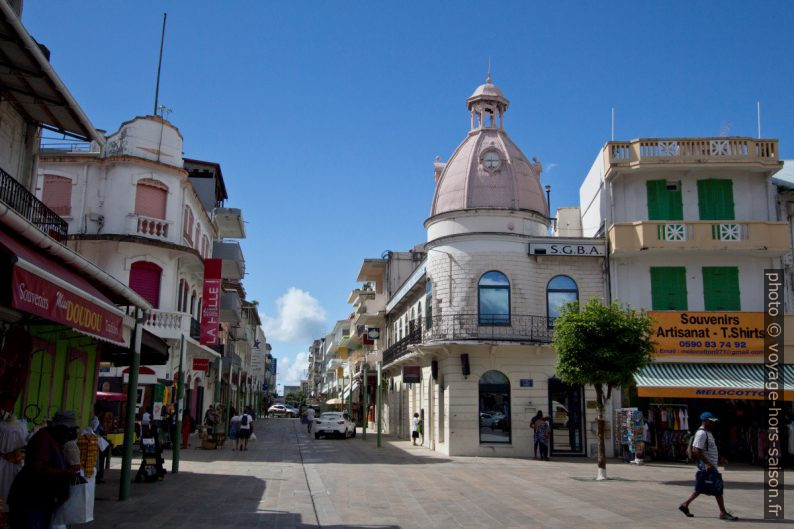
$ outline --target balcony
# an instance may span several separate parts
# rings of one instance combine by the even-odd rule
[[[241,313],[242,303],[238,292],[234,290],[231,290],[222,292],[220,307],[220,321],[233,324],[239,324],[242,317]]]
[[[131,218],[132,218],[135,225],[133,232],[139,235],[146,237],[165,241],[169,241],[169,227],[171,223],[165,220],[136,214],[132,214]]]
[[[245,265],[242,251],[237,241],[214,241],[212,257],[223,260],[221,274],[224,279],[242,279],[245,272]]]
[[[651,250],[676,251],[724,251],[763,252],[768,255],[780,255],[791,250],[791,242],[788,225],[784,222],[755,221],[638,221],[630,223],[617,223],[610,227],[608,234],[611,254],[616,255]]]
[[[58,242],[65,243],[68,235],[68,223],[32,194],[21,184],[4,170],[0,169],[0,200],[34,225],[41,231]]]
[[[730,164],[757,164],[765,166],[780,166],[777,140],[734,137],[717,137],[715,138],[644,138],[625,142],[607,142],[603,150],[604,168],[607,173],[611,168],[624,167],[634,168],[642,165],[655,166],[678,165],[697,165],[705,163]]]
[[[193,336],[193,322],[195,322],[196,330],[200,331],[198,321],[194,319],[188,314],[180,312],[173,312],[157,310],[155,309],[148,313],[144,327],[158,337],[164,339],[179,340],[183,334],[188,335],[198,340],[198,332],[196,336]]]
[[[244,223],[240,209],[234,208],[216,208],[213,213],[213,220],[218,231],[218,235],[222,238],[230,238],[237,239],[246,237]]]

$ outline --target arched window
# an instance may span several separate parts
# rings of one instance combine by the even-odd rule
[[[166,219],[166,208],[168,189],[163,183],[153,179],[143,179],[138,181],[136,187],[135,214],[160,219]]]
[[[191,295],[190,302],[190,314],[195,317],[196,313],[195,314],[196,302],[196,292],[197,291],[193,290]]]
[[[510,384],[509,379],[502,372],[491,370],[483,374],[479,381],[479,421],[480,443],[511,443]]]
[[[549,282],[547,288],[547,314],[549,321],[549,325],[553,324],[553,320],[559,316],[563,308],[566,303],[578,301],[578,289],[575,281],[570,277],[563,275],[559,275],[552,278]]]
[[[425,316],[426,320],[425,325],[426,329],[432,328],[433,320],[432,308],[433,288],[433,283],[431,279],[428,279],[426,285],[426,291],[425,308],[426,312]]]
[[[182,297],[185,286],[185,280],[180,278],[179,283],[178,293],[177,304],[177,311],[182,312],[183,310],[182,301]]]
[[[51,175],[44,175],[44,186],[42,200],[52,211],[61,216],[69,216],[71,213],[71,204],[72,180],[66,177]]]
[[[193,223],[194,219],[192,211],[189,206],[186,205],[183,220],[183,236],[188,243],[192,246],[192,238]]]
[[[131,289],[140,295],[152,305],[155,309],[159,307],[160,286],[162,271],[160,267],[153,263],[142,261],[131,264],[129,285]]]
[[[488,271],[480,278],[479,285],[479,325],[510,325],[511,314],[510,313],[510,286],[508,278],[502,273],[497,271]]]
[[[200,242],[201,228],[198,222],[197,221],[195,228],[195,233],[193,241],[194,248],[198,250],[199,248]]]

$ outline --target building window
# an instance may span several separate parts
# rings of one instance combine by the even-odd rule
[[[479,381],[479,421],[480,443],[511,443],[510,386],[509,379],[499,371],[491,370],[483,374]]]
[[[51,175],[44,175],[44,186],[42,200],[55,214],[62,216],[69,216],[71,213],[71,204],[72,180],[66,177]]]
[[[479,325],[510,325],[510,286],[508,278],[502,273],[497,271],[488,271],[480,278],[479,285],[479,301],[478,305]]]
[[[705,310],[741,311],[740,297],[739,276],[737,267],[702,267],[704,298],[704,306]]]
[[[196,305],[196,291],[194,290],[191,295],[190,302],[190,309],[189,313],[193,316],[195,317],[196,313],[195,311]]]
[[[179,312],[183,312],[182,298],[183,292],[186,287],[185,286],[185,281],[184,279],[180,279],[179,284],[177,304],[177,311]]]
[[[697,181],[698,193],[698,203],[700,220],[735,220],[733,195],[732,188],[732,180],[728,179],[706,179]]]
[[[168,189],[165,185],[158,181],[153,179],[143,179],[138,181],[136,187],[135,214],[158,219],[165,219]]]
[[[140,295],[156,309],[159,308],[160,285],[162,272],[161,268],[153,263],[142,261],[132,263],[130,274],[129,287],[134,291]]]
[[[425,315],[426,320],[425,327],[428,329],[432,328],[433,320],[432,308],[433,290],[433,284],[432,280],[428,279],[426,284]]]
[[[547,285],[547,315],[550,326],[561,313],[564,308],[565,304],[578,301],[578,288],[576,282],[568,276],[559,275],[552,278]]]
[[[648,214],[648,220],[683,220],[683,212],[681,188],[680,182],[672,182],[665,180],[650,180],[646,182]]]
[[[199,248],[200,242],[201,230],[200,225],[196,222],[194,239],[193,240],[194,248],[198,250]]]
[[[652,310],[688,310],[686,279],[686,267],[650,267],[651,282]]]
[[[194,217],[193,216],[192,211],[189,206],[185,206],[185,210],[183,220],[183,235],[186,241],[192,246],[192,234]]]

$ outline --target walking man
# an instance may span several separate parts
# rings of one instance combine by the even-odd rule
[[[247,445],[253,431],[253,417],[245,410],[240,416],[240,423],[238,435],[239,436],[240,444],[239,451],[247,451]]]
[[[686,501],[679,506],[679,510],[687,517],[695,516],[689,511],[689,504],[701,494],[714,496],[720,510],[720,519],[725,520],[735,521],[739,518],[725,510],[723,495],[723,482],[721,474],[717,471],[717,466],[720,461],[717,446],[711,430],[718,419],[708,411],[700,415],[701,427],[697,430],[691,446],[692,455],[697,461],[698,470],[696,474],[695,490]]]
[[[545,461],[549,460],[548,456],[549,450],[550,432],[551,428],[547,419],[549,418],[541,416],[535,422],[535,438],[539,448],[540,454],[540,459]]]
[[[310,407],[308,407],[305,414],[305,419],[307,423],[307,427],[308,433],[312,432],[313,425],[315,417],[315,412],[314,408]]]

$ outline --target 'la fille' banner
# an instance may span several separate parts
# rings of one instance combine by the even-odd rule
[[[200,343],[204,345],[217,345],[218,341],[218,330],[220,319],[221,279],[222,259],[206,259],[204,262],[204,274],[203,297],[201,316],[201,324]]]
[[[764,312],[726,312],[652,311],[648,313],[654,320],[654,329],[655,355],[747,356],[760,356],[764,354]]]

